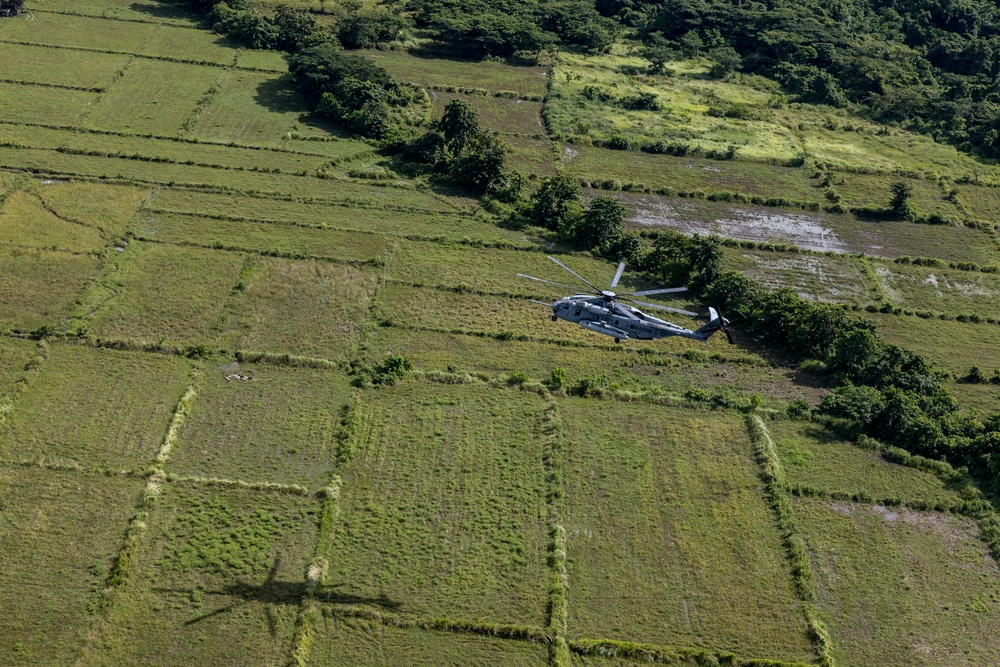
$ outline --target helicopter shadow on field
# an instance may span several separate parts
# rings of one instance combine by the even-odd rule
[[[298,606],[309,594],[309,585],[305,582],[280,581],[275,578],[280,565],[280,559],[276,559],[262,584],[238,582],[224,586],[220,589],[200,591],[206,595],[235,599],[229,604],[188,619],[183,625],[190,626],[233,611],[247,604],[256,603],[262,604],[269,632],[273,636],[277,635],[279,618],[274,608],[286,605]],[[315,599],[332,604],[361,605],[376,606],[389,611],[397,611],[402,605],[384,595],[372,598],[339,592],[340,585],[331,586],[321,587],[313,592]],[[159,593],[169,593],[193,596],[198,589],[154,587],[153,591]]]

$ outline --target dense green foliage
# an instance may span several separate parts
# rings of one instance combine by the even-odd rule
[[[956,0],[907,2],[895,0],[852,0],[834,3],[782,0],[766,4],[689,0],[668,3],[609,0],[597,3],[602,12],[640,30],[651,47],[667,48],[685,55],[705,54],[717,59],[724,69],[736,68],[773,77],[803,101],[836,106],[855,106],[880,122],[898,122],[964,148],[997,157],[1000,128],[1000,92],[994,82],[1000,67],[1000,8],[994,3],[975,3]]]
[[[360,135],[377,139],[385,138],[393,129],[389,107],[407,104],[409,98],[391,76],[380,67],[365,58],[346,54],[333,45],[326,44],[299,51],[290,58],[289,68],[297,84],[317,115],[334,120]]]
[[[506,57],[519,53],[534,53],[562,42],[579,46],[594,51],[605,51],[609,49],[618,31],[615,22],[601,16],[592,3],[581,0],[565,0],[541,3],[530,0],[479,0],[473,3],[450,0],[411,0],[407,7],[413,11],[418,26],[435,30],[438,40],[462,56],[482,58],[488,56]]]
[[[839,306],[806,301],[789,288],[773,291],[764,289],[756,282],[737,272],[724,272],[705,292],[706,301],[733,313],[739,312],[747,317],[739,328],[757,339],[802,359],[819,359],[833,373],[838,386],[823,402],[820,409],[824,414],[843,419],[861,432],[928,458],[944,458],[955,466],[967,466],[973,474],[988,482],[995,480],[1000,470],[1000,414],[979,421],[976,414],[959,412],[956,402],[927,363],[917,354],[882,340],[875,332],[874,322],[852,318]]]
[[[506,157],[511,151],[510,147],[494,132],[481,127],[475,110],[465,100],[457,99],[448,104],[443,115],[428,132],[411,142],[396,147],[401,155],[409,161],[429,168],[445,180],[467,188],[478,194],[489,196],[502,201],[513,201],[519,198],[521,187],[521,176],[506,167]]]

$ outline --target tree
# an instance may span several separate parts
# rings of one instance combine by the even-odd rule
[[[580,200],[580,187],[576,180],[565,174],[559,174],[543,180],[541,186],[531,195],[531,203],[530,216],[536,225],[553,230],[566,226],[573,216],[574,205],[578,205]]]
[[[574,232],[575,240],[586,248],[598,248],[602,254],[608,251],[612,242],[625,233],[625,219],[627,210],[617,199],[610,197],[599,197],[592,200],[589,207],[582,218],[575,227]]]
[[[723,46],[711,50],[708,55],[714,62],[709,71],[709,75],[714,78],[719,79],[723,78],[727,75],[738,70],[742,67],[742,58],[736,50],[728,46]]]
[[[840,337],[835,342],[833,348],[833,363],[835,368],[843,373],[845,377],[853,381],[857,381],[865,376],[869,367],[875,362],[879,349],[879,341],[875,334],[869,330],[855,329]]]
[[[454,155],[459,155],[474,142],[476,138],[482,131],[479,125],[477,112],[465,100],[455,99],[447,105],[441,119],[437,123],[437,128],[444,136],[445,147]]]
[[[282,49],[290,52],[294,52],[316,39],[320,38],[320,28],[312,13],[304,9],[291,7],[285,4],[277,6],[273,21],[279,32],[278,46]]]
[[[509,146],[501,140],[495,132],[480,131],[476,133],[460,155],[451,161],[449,173],[453,182],[470,188],[480,193],[493,196],[508,192],[508,176],[505,165],[506,155],[511,152]]]
[[[721,239],[715,235],[704,237],[697,234],[690,239],[689,248],[689,262],[694,273],[693,277],[689,282],[689,286],[695,294],[700,294],[715,281],[721,272],[721,263],[723,255],[721,248]]]
[[[892,194],[892,198],[889,205],[889,210],[892,216],[898,220],[909,220],[914,217],[914,213],[910,206],[909,201],[912,194],[912,187],[907,183],[900,181],[896,181],[891,184],[890,189]]]
[[[374,47],[377,43],[393,41],[410,25],[406,19],[390,11],[382,9],[378,9],[368,12],[360,13],[349,16],[341,22],[338,31],[338,37],[345,47],[357,49]]]

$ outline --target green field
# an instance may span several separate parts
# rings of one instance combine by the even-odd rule
[[[289,352],[294,354],[332,359],[342,358],[350,352],[367,311],[370,296],[375,287],[376,275],[370,270],[313,260],[293,260],[261,258],[253,268],[247,286],[238,292],[229,303],[221,336],[224,343],[237,349],[271,352]]]
[[[304,591],[303,573],[309,560],[317,526],[316,505],[313,500],[244,490],[210,489],[173,485],[162,493],[150,518],[140,556],[133,564],[127,589],[113,602],[104,631],[92,642],[88,665],[144,664],[149,665],[213,664],[278,665],[289,652],[300,598]]]
[[[532,429],[543,407],[539,397],[514,391],[504,394],[477,386],[444,386],[415,383],[364,395],[358,409],[350,462],[341,468],[342,485],[340,519],[321,548],[331,565],[327,580],[333,599],[422,618],[446,617],[518,625],[544,625],[547,586],[546,561],[547,536],[541,447]]]
[[[173,410],[188,384],[191,367],[185,360],[176,357],[131,353],[122,353],[80,346],[59,345],[52,348],[46,361],[24,394],[14,403],[12,415],[0,433],[0,457],[8,461],[46,461],[112,470],[139,470],[152,461],[161,444]]]
[[[60,323],[69,313],[77,297],[91,280],[97,277],[99,261],[93,256],[41,250],[14,249],[0,251],[0,273],[4,278],[0,285],[0,326],[12,329],[33,330],[40,326]]]
[[[0,19],[0,46],[9,68],[0,85],[0,665],[341,667],[345,665],[627,667],[643,664],[742,665],[746,667],[957,667],[1000,664],[1000,572],[989,554],[991,517],[963,501],[990,497],[962,469],[948,481],[832,434],[813,410],[839,381],[750,338],[733,312],[733,337],[621,342],[551,318],[548,302],[588,289],[545,256],[555,256],[600,288],[607,288],[618,264],[525,222],[542,178],[563,173],[580,183],[582,204],[610,195],[627,207],[626,229],[722,235],[723,267],[876,321],[881,337],[924,356],[969,417],[983,421],[999,410],[1000,384],[964,382],[973,365],[989,379],[999,367],[1000,278],[989,267],[1000,264],[1000,168],[909,130],[860,118],[855,109],[810,105],[760,75],[710,75],[715,34],[702,29],[700,54],[652,73],[638,32],[645,4],[621,10],[636,21],[603,53],[572,46],[479,61],[446,58],[432,26],[407,27],[397,41],[354,52],[427,93],[416,132],[460,99],[511,148],[505,165],[525,177],[522,203],[482,200],[399,151],[312,115],[288,71],[289,53],[247,48],[216,33],[181,0],[27,0],[23,16]],[[371,9],[414,15],[423,5],[287,0],[328,27]],[[951,225],[893,221],[832,206],[885,208],[897,180],[910,185],[913,211],[946,216]],[[661,267],[635,258],[615,291],[659,288]],[[708,306],[690,293],[646,299],[698,312],[700,317],[655,313],[686,328],[703,324]],[[539,6],[559,21],[576,22],[576,7]],[[896,27],[891,12],[857,18],[844,19]],[[640,110],[625,98],[643,93],[661,108]],[[392,376],[398,355],[413,371]],[[269,15],[280,0],[260,0]]]
[[[191,344],[208,342],[218,335],[226,301],[238,280],[244,259],[239,253],[176,247],[168,245],[132,243],[121,255],[118,271],[106,280],[101,291],[110,295],[88,319],[88,326],[101,336],[113,338],[137,337],[144,340]]]
[[[784,468],[787,480],[792,486],[803,486],[826,492],[865,493],[876,499],[894,499],[904,501],[953,502],[959,496],[935,475],[888,462],[875,452],[861,449],[850,443],[839,439],[820,425],[806,422],[776,421],[768,426]]]
[[[416,83],[423,86],[442,86],[486,90],[492,93],[508,91],[523,95],[545,95],[547,72],[543,67],[516,67],[501,63],[479,62],[422,57],[399,51],[366,51],[365,54],[400,80]]]
[[[948,515],[801,499],[795,503],[812,554],[820,608],[830,618],[838,663],[873,665],[987,665],[997,662],[997,647],[984,639],[994,635],[998,621],[996,606],[1000,591],[995,564],[978,538],[974,523]]]
[[[81,654],[88,632],[88,619],[97,601],[115,557],[129,517],[141,491],[140,480],[25,468],[0,468],[0,497],[4,498],[0,518],[0,603],[5,612],[0,619],[0,662],[7,664],[72,664]]]
[[[265,253],[275,253],[347,261],[368,261],[383,256],[389,240],[384,236],[359,232],[344,232],[328,229],[306,228],[289,225],[212,219],[182,214],[149,212],[144,214],[131,231],[141,239],[168,243],[196,245],[206,247],[220,247]]]
[[[803,618],[797,608],[780,543],[761,495],[745,432],[737,418],[661,408],[654,412],[630,405],[617,406],[613,411],[597,410],[591,402],[579,399],[560,402],[567,441],[566,503],[569,562],[569,634],[573,637],[609,637],[662,645],[703,646],[749,656],[809,661],[811,652]]]
[[[340,410],[347,404],[348,388],[347,378],[335,372],[306,369],[293,370],[265,365],[226,365],[208,370],[199,381],[195,403],[178,437],[168,468],[169,472],[185,476],[296,484],[318,489],[329,482],[335,458],[335,439]],[[249,380],[238,379],[235,374],[253,378]]]
[[[328,667],[347,664],[369,667],[387,667],[403,664],[433,664],[452,667],[533,667],[547,664],[547,651],[544,647],[525,642],[501,640],[457,634],[431,632],[414,629],[399,629],[354,619],[337,618],[324,618],[323,630],[316,641],[310,664]]]

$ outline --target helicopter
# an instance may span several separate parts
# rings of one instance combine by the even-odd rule
[[[646,340],[678,336],[705,342],[718,330],[724,331],[730,343],[734,342],[728,327],[730,323],[715,308],[709,307],[709,322],[694,331],[644,313],[637,308],[619,302],[626,301],[648,308],[697,317],[697,313],[638,300],[632,297],[685,292],[687,287],[668,288],[631,292],[620,294],[611,291],[617,286],[626,265],[620,262],[608,290],[602,290],[554,257],[548,256],[549,259],[591,288],[593,292],[576,294],[559,299],[551,304],[531,299],[532,302],[552,308],[552,320],[564,319],[597,333],[613,337],[616,343],[630,339]],[[570,289],[577,289],[572,286],[518,273],[519,277]]]

